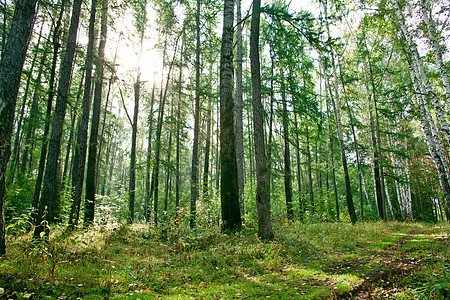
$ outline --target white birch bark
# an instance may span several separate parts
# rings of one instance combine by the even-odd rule
[[[418,83],[423,87],[421,92],[427,95],[431,102],[435,110],[435,114],[445,136],[446,142],[450,144],[450,128],[445,118],[445,116],[441,106],[439,100],[434,92],[426,74],[424,65],[422,60],[417,50],[417,46],[413,40],[412,36],[407,27],[405,19],[400,7],[399,0],[394,1],[395,6],[395,10],[398,18],[398,23],[406,39],[407,43],[407,51],[411,54],[412,66],[416,74],[416,76],[422,81]]]
[[[439,41],[436,25],[432,18],[428,13],[431,12],[431,7],[430,3],[426,0],[421,1],[423,20],[424,20],[428,30],[428,37],[435,56],[436,62],[438,68],[442,78],[443,84],[446,94],[446,103],[448,108],[450,109],[450,84],[448,74],[443,59],[443,51]]]
[[[432,103],[435,109],[437,119],[440,123],[446,139],[449,143],[449,134],[448,125],[445,119],[441,108],[434,93],[430,90],[431,86],[425,74],[423,63],[418,54],[417,47],[414,43],[411,36],[406,27],[406,23],[402,12],[400,8],[399,0],[396,0],[394,3],[399,25],[408,43],[404,49],[407,54],[410,71],[416,93],[416,97],[421,118],[422,128],[424,132],[429,150],[438,171],[439,180],[444,193],[446,204],[445,202],[447,220],[450,220],[450,189],[449,172],[444,153],[435,123],[431,116],[430,110],[425,96],[429,96]],[[423,81],[424,87],[421,81]]]

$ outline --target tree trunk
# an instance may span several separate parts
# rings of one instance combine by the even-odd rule
[[[107,13],[108,1],[106,0],[102,0],[101,23],[101,27],[100,40],[98,52],[98,58],[96,66],[96,70],[95,87],[93,105],[93,111],[91,123],[87,169],[86,180],[85,209],[85,213],[84,224],[92,224],[94,220],[95,206],[95,197],[97,177],[96,171],[97,159],[98,133],[100,119],[100,115],[103,85],[104,67],[105,50],[107,34]]]
[[[140,91],[140,69],[137,75],[136,81],[134,85],[134,100],[135,98],[134,106],[134,111],[132,124],[132,132],[131,151],[130,155],[129,178],[129,210],[128,223],[134,223],[135,205],[135,194],[136,176],[136,172],[135,168],[136,164],[136,151],[137,129],[138,115],[139,111]]]
[[[172,148],[172,140],[173,124],[170,124],[172,128],[169,128],[169,135],[168,150],[166,162],[167,165],[166,170],[166,178],[165,189],[164,208],[164,212],[167,213],[168,209],[169,194],[170,186],[171,169],[170,165]],[[173,120],[173,106],[174,108],[173,97],[172,99],[170,116]]]
[[[140,64],[138,66],[135,84],[134,85],[134,107],[133,120],[131,121],[132,131],[132,135],[129,172],[129,212],[128,221],[130,224],[134,222],[135,214],[135,203],[136,181],[136,147],[137,139],[138,119],[139,107],[141,88],[141,83],[140,79],[141,75],[141,69]],[[147,19],[146,16],[146,8],[144,3],[140,8],[142,11],[136,12],[135,16],[136,18],[135,23],[139,36],[140,40],[138,58],[138,63],[141,63],[141,58],[144,39],[145,31],[145,27]]]
[[[353,116],[347,98],[347,93],[341,71],[340,76],[342,85],[344,93],[344,97],[350,121],[351,130],[352,134],[356,157],[358,172],[359,185],[360,197],[360,210],[361,220],[362,222],[364,218],[363,209],[363,199],[362,194],[363,188],[364,186],[364,190],[366,197],[367,201],[369,201],[369,197],[366,189],[365,188],[365,184],[363,185],[364,176],[363,174],[362,167],[360,161],[360,157],[358,149],[358,145],[355,130],[355,128]]]
[[[67,0],[63,0],[61,3],[61,9],[53,32],[52,39],[53,48],[52,59],[47,97],[47,105],[46,110],[44,132],[42,138],[43,142],[42,143],[39,164],[33,197],[31,216],[33,224],[36,224],[36,217],[37,219],[39,200],[47,155],[48,145],[48,137],[50,129],[51,114],[54,96],[54,87],[56,75],[56,69],[60,44],[61,27],[62,19],[64,13]]]
[[[79,97],[80,94],[78,94],[77,99],[76,105],[73,109],[73,111],[71,117],[71,121],[69,137],[67,142],[66,155],[64,162],[64,167],[62,175],[62,181],[63,185],[67,185],[69,180],[71,180],[67,178],[67,172],[70,168],[69,157],[70,159],[71,150],[74,143],[75,142],[73,142],[76,129],[75,126],[78,111]],[[82,88],[82,84],[84,80],[84,73],[83,71],[82,79],[80,82],[80,91]]]
[[[208,96],[208,103],[207,118],[206,123],[207,121],[206,135],[205,156],[204,168],[203,173],[203,198],[207,200],[210,199],[209,192],[209,182],[208,178],[209,174],[210,156],[211,140],[211,118],[212,100],[212,96]],[[214,76],[212,74],[212,69],[211,72],[210,76]]]
[[[38,101],[40,96],[42,85],[42,76],[44,69],[44,64],[46,60],[47,54],[46,48],[44,50],[39,65],[37,77],[36,76],[34,89],[28,122],[26,132],[26,136],[24,142],[24,149],[21,160],[20,170],[23,175],[26,171],[26,167],[28,160],[28,156],[29,150],[31,146],[32,141],[31,139],[35,129],[37,121],[37,117],[36,116],[38,112]],[[41,38],[42,33],[41,31],[40,36]]]
[[[161,140],[162,128],[164,116],[164,109],[167,97],[167,94],[171,77],[171,72],[174,64],[175,58],[177,51],[178,42],[181,35],[179,35],[176,41],[173,57],[168,70],[167,78],[164,91],[161,89],[159,108],[158,115],[158,121],[156,131],[156,135],[155,156],[155,160],[152,173],[151,188],[150,196],[153,197],[154,211],[154,220],[156,226],[158,223],[158,192],[159,184],[160,156]],[[161,88],[163,87],[163,76],[162,78]],[[164,48],[164,57],[166,52]]]
[[[410,57],[408,60],[411,76],[413,80],[414,87],[418,93],[417,93],[416,97],[420,115],[422,128],[424,132],[429,151],[435,163],[441,187],[443,191],[446,204],[445,209],[447,220],[450,220],[450,178],[446,160],[440,143],[440,139],[437,133],[436,127],[429,111],[428,104],[423,93],[421,93],[422,89],[419,80],[415,74]]]
[[[22,98],[22,104],[20,112],[16,126],[16,131],[15,135],[12,159],[12,164],[10,164],[10,169],[12,170],[11,175],[7,180],[6,184],[8,185],[14,182],[15,177],[17,168],[19,165],[20,157],[19,150],[21,145],[23,132],[22,127],[24,122],[25,114],[25,109],[28,103],[28,96],[32,79],[33,79],[33,73],[35,66],[38,53],[42,36],[42,32],[44,25],[45,21],[41,27],[38,39],[34,47],[34,53],[29,71],[27,75],[27,79]]]
[[[334,76],[335,84],[334,82],[335,89],[334,93],[335,98],[331,97],[332,104],[334,109],[335,117],[336,129],[338,134],[338,138],[340,149],[342,162],[343,166],[345,186],[346,196],[346,202],[351,221],[354,224],[357,220],[352,198],[352,194],[351,190],[350,181],[345,150],[343,134],[341,122],[339,103],[340,103],[338,95],[337,83],[337,79],[336,74],[334,69]]]
[[[338,80],[333,49],[331,49],[331,63],[333,75],[334,82],[333,86],[334,90],[334,96],[332,95],[333,93],[329,84],[328,85],[330,89],[330,96],[332,104],[334,110],[336,127],[340,149],[342,162],[343,166],[345,186],[346,196],[346,201],[347,207],[351,221],[354,224],[357,220],[356,214],[352,198],[351,186],[350,181],[345,150],[344,140],[340,112],[340,100],[338,88]],[[328,22],[326,22],[327,37],[331,38],[329,26]],[[327,6],[325,2],[324,7],[325,20],[327,17]],[[326,81],[328,79],[326,75]]]
[[[88,42],[85,65],[85,79],[82,106],[82,115],[80,120],[81,124],[78,131],[77,141],[75,149],[75,153],[72,171],[72,187],[73,189],[71,209],[68,223],[70,228],[72,228],[78,224],[82,196],[84,183],[85,170],[87,146],[87,139],[90,113],[92,98],[91,88],[92,86],[92,74],[94,55],[95,24],[97,5],[97,0],[92,0],[90,13]]]
[[[176,177],[175,182],[176,180],[175,195],[175,207],[178,213],[179,204],[180,200],[180,165],[181,147],[180,143],[181,127],[181,107],[182,85],[182,65],[183,51],[184,41],[181,47],[180,54],[179,77],[179,85],[177,107],[177,116],[176,129],[177,133],[176,138]]]
[[[417,95],[418,106],[420,113],[422,122],[422,126],[430,152],[435,162],[438,174],[445,198],[445,210],[448,222],[450,219],[450,179],[448,167],[442,147],[439,139],[434,121],[430,115],[427,98],[429,98],[435,109],[436,118],[440,124],[446,140],[448,143],[450,140],[450,130],[446,121],[444,115],[437,98],[431,87],[430,83],[426,75],[422,60],[419,55],[416,45],[412,39],[411,35],[407,29],[403,14],[401,10],[399,0],[394,2],[396,14],[399,20],[397,20],[406,39],[407,43],[404,48],[407,56],[411,75]]]
[[[236,5],[236,23],[238,24],[236,30],[236,57],[237,55],[236,64],[236,112],[235,129],[237,164],[237,169],[239,193],[240,212],[243,220],[245,212],[244,197],[244,156],[243,133],[243,73],[243,48],[242,33],[243,27],[241,23],[241,0],[237,0]]]
[[[147,223],[150,219],[150,210],[149,212],[150,204],[149,206],[151,197],[150,192],[151,187],[150,186],[151,159],[152,155],[152,142],[153,120],[153,109],[155,94],[155,85],[154,83],[152,90],[151,102],[149,110],[148,123],[148,142],[147,149],[146,172],[146,184],[145,182],[146,190],[146,195],[144,203],[144,216]]]
[[[6,188],[5,184],[7,167],[11,151],[10,141],[13,130],[14,114],[20,82],[22,68],[24,63],[29,41],[33,28],[36,11],[36,0],[19,0],[16,4],[15,10],[6,44],[2,55],[2,59],[0,63],[0,159],[0,257],[6,253],[4,208]]]
[[[261,87],[260,68],[259,45],[260,10],[260,0],[253,0],[253,11],[251,21],[250,44],[251,76],[252,98],[254,129],[254,136],[257,184],[256,191],[256,203],[258,215],[258,236],[262,239],[272,239],[274,236],[271,223],[270,198],[270,175],[267,166],[265,151],[264,126],[264,118],[263,109],[261,101]]]
[[[298,134],[298,129],[297,114],[294,110],[294,123],[295,127],[296,147],[297,171],[298,196],[299,197],[298,202],[299,200],[299,217],[300,221],[304,222],[304,216],[306,208],[306,205],[304,200],[302,196],[302,180],[301,165],[300,146],[300,142]]]
[[[285,81],[284,77],[283,70],[280,70],[281,74],[280,78],[281,82],[282,107],[283,125],[284,151],[284,177],[285,197],[287,212],[287,217],[289,220],[293,220],[293,216],[292,189],[291,159],[290,157],[289,134],[289,121],[286,96],[285,85]]]
[[[309,133],[308,126],[309,125],[305,124],[305,128],[306,140],[305,150],[308,162],[308,182],[310,201],[310,212],[311,218],[313,221],[315,212],[314,197],[313,185],[312,170],[311,155],[310,150]]]
[[[198,197],[199,193],[198,180],[198,170],[199,166],[198,155],[199,142],[200,128],[200,10],[201,6],[200,4],[201,0],[197,0],[196,25],[196,56],[195,67],[196,71],[195,92],[195,100],[194,123],[194,136],[192,157],[191,176],[191,192],[190,215],[190,227],[193,228],[196,226],[196,204]]]
[[[430,40],[436,61],[437,66],[442,78],[444,88],[446,92],[447,105],[450,105],[450,83],[447,70],[445,64],[443,60],[443,51],[442,47],[439,42],[438,32],[436,28],[435,23],[431,17],[431,13],[432,9],[430,3],[426,0],[421,0],[422,13],[423,19],[425,23],[428,30],[428,34],[427,36]]]
[[[235,135],[234,125],[234,113],[235,105],[233,97],[233,39],[234,29],[233,25],[234,17],[234,0],[224,0],[224,11],[220,66],[220,168],[221,176],[220,180],[221,196],[222,231],[227,233],[240,231],[242,224],[239,200],[239,188],[238,186]]]
[[[328,134],[329,138],[328,142],[329,146],[331,164],[332,174],[333,189],[334,195],[336,214],[336,220],[339,221],[340,219],[340,212],[338,198],[336,180],[334,161],[334,153],[333,140],[332,129],[331,118],[329,114],[330,110],[329,106],[328,97],[326,99],[327,118],[328,122]],[[325,74],[325,82],[326,90],[329,90],[328,81]],[[332,97],[330,93],[330,98]]]
[[[407,43],[406,47],[411,57],[412,66],[416,75],[421,81],[420,85],[422,86],[425,93],[433,106],[435,110],[436,118],[441,127],[444,136],[447,143],[450,143],[450,127],[445,117],[445,114],[439,102],[439,100],[433,90],[426,73],[422,58],[420,56],[418,51],[417,46],[413,40],[411,35],[407,28],[405,19],[401,10],[399,0],[394,1],[395,10],[398,18],[398,23],[405,38]]]
[[[48,231],[43,221],[52,220],[52,214],[45,215],[46,208],[51,209],[58,203],[58,190],[54,183],[57,181],[57,169],[60,153],[63,124],[66,111],[68,95],[70,84],[72,67],[76,44],[78,28],[81,10],[82,0],[74,0],[67,44],[65,54],[61,66],[61,75],[58,87],[56,104],[51,135],[49,143],[48,156],[45,171],[42,193],[40,200],[39,208],[35,230],[33,235],[35,239],[41,239],[41,232],[45,232],[48,239]]]

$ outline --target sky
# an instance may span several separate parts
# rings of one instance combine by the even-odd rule
[[[141,66],[141,77],[143,81],[153,82],[155,74],[157,78],[161,76],[156,75],[162,67],[162,56],[161,51],[155,49],[156,41],[156,14],[150,7],[148,10],[148,17],[149,21],[146,36],[144,43],[144,50],[140,59],[137,57],[137,44],[128,38],[122,38],[118,52],[117,62],[120,67],[122,75],[127,78],[127,82],[131,80],[130,75],[130,69],[136,70],[138,65]],[[123,30],[124,34],[129,37],[134,30],[132,18],[129,14],[122,16],[123,21],[116,26],[119,30]],[[292,11],[298,11],[302,9],[311,10],[315,5],[309,0],[292,0],[290,6]],[[242,13],[244,16],[251,7],[252,0],[242,0]],[[110,53],[116,53],[114,48],[118,46],[113,42],[109,41]],[[262,5],[265,5],[266,1],[262,0]],[[114,57],[110,57],[111,61]],[[219,33],[221,30],[219,27]]]

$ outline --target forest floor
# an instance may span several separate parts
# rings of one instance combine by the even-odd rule
[[[53,228],[50,244],[30,244],[30,235],[25,233],[7,236],[7,255],[0,259],[0,298],[11,299],[233,299],[450,299],[450,227],[448,223],[431,224],[382,222],[358,224],[331,223],[304,224],[283,222],[274,224],[276,238],[270,242],[263,242],[256,237],[256,227],[246,224],[240,233],[229,236],[221,234],[215,225],[193,231],[174,222],[168,222],[167,226],[161,226],[156,229],[140,224],[133,225],[99,226],[68,232],[60,228]]]

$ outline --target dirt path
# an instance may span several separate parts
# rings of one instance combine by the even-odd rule
[[[378,251],[368,258],[362,259],[354,259],[353,261],[342,262],[346,265],[340,267],[356,269],[360,268],[371,261],[378,261],[378,267],[368,273],[362,283],[351,290],[347,292],[336,295],[335,299],[375,299],[375,295],[379,297],[379,293],[374,293],[377,289],[381,288],[386,295],[396,292],[396,282],[400,279],[410,274],[420,266],[423,262],[422,260],[414,258],[408,257],[404,250],[401,249],[403,245],[413,238],[416,234],[418,230],[412,230],[409,234],[402,238],[395,244],[387,249]]]

